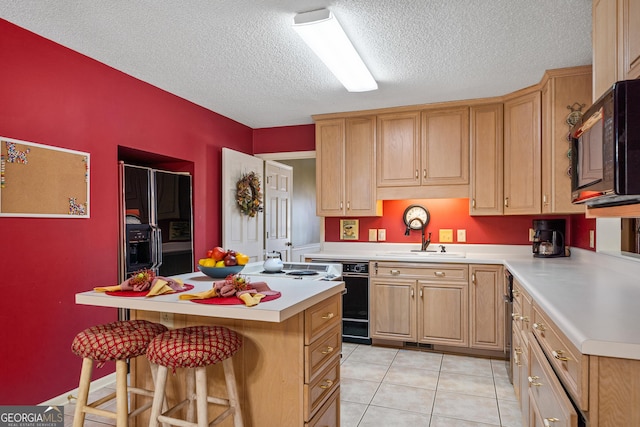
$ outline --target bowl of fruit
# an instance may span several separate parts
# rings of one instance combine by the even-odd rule
[[[231,250],[226,250],[221,247],[216,247],[211,250],[207,251],[207,257],[199,260],[198,267],[199,270],[206,275],[212,278],[225,278],[229,275],[239,273],[249,261],[249,257],[247,255]]]

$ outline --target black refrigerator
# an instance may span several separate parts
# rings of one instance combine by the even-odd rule
[[[166,276],[192,272],[194,268],[193,248],[192,193],[192,178],[189,173],[173,172],[126,164],[119,162],[119,176],[121,192],[120,251],[120,281],[126,280],[133,272],[143,269],[153,269],[157,275]]]

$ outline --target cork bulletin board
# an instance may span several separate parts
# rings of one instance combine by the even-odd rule
[[[89,218],[89,153],[82,152],[13,139],[0,136],[0,216],[78,218]]]

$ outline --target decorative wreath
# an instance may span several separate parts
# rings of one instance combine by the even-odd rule
[[[262,195],[260,187],[260,180],[258,175],[254,172],[252,172],[243,175],[241,179],[237,183],[236,200],[242,213],[251,217],[255,217],[257,213],[262,211]]]

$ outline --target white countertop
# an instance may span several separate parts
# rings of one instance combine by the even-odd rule
[[[76,303],[79,304],[181,314],[270,322],[281,322],[324,300],[333,295],[340,293],[344,290],[344,282],[338,281],[319,281],[282,278],[269,278],[254,276],[249,276],[252,282],[265,281],[272,290],[281,292],[282,296],[274,300],[262,302],[255,306],[249,307],[242,305],[223,305],[201,304],[185,300],[178,300],[178,294],[161,295],[149,298],[111,296],[104,293],[89,291],[76,294]],[[214,280],[200,272],[172,276],[182,280],[184,283],[194,285],[194,289],[185,292],[194,293],[211,289]]]
[[[515,276],[541,308],[583,354],[634,359],[640,360],[640,262],[574,248],[570,257],[541,259],[532,257],[530,246],[469,245],[466,249],[464,245],[447,246],[447,250],[465,253],[465,258],[449,258],[433,256],[401,255],[383,255],[384,250],[375,250],[368,245],[353,251],[333,247],[320,253],[306,254],[308,258],[327,260],[337,259],[358,261],[373,260],[385,260],[413,262],[428,262],[502,264]]]

